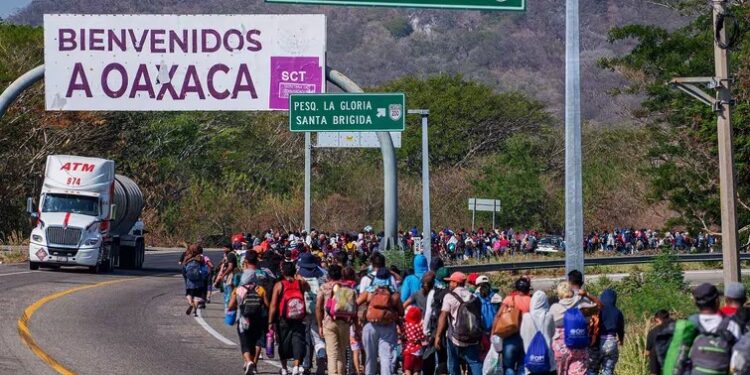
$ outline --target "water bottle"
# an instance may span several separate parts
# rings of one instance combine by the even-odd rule
[[[269,331],[266,335],[266,354],[267,358],[273,358],[274,356],[274,334],[273,330],[269,330]]]

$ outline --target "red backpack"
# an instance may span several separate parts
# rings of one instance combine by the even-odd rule
[[[305,318],[306,312],[304,297],[301,288],[301,283],[299,280],[289,281],[285,279],[281,281],[282,287],[282,294],[280,304],[280,316],[288,320],[301,320]]]

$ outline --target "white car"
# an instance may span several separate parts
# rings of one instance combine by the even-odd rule
[[[564,251],[562,243],[563,242],[563,238],[559,236],[546,236],[541,238],[538,242],[536,247],[535,252],[544,253],[556,253]]]

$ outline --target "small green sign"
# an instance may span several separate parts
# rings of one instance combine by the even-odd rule
[[[324,94],[290,94],[289,118],[290,132],[304,132],[373,131],[403,131],[405,127],[405,119],[406,111],[404,93],[328,93]]]
[[[370,6],[403,7],[418,8],[416,7],[435,8],[442,8],[473,10],[504,11],[525,11],[526,7],[526,0],[264,0],[269,3],[283,3],[306,4],[329,5]]]

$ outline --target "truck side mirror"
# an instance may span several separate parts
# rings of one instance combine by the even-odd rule
[[[110,220],[116,220],[117,216],[117,205],[115,204],[111,204],[110,207]]]
[[[26,212],[31,215],[32,214],[36,212],[36,210],[34,210],[33,198],[32,197],[28,197],[27,199],[27,203]]]

